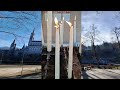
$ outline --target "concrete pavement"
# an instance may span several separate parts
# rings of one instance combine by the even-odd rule
[[[93,69],[91,70],[83,71],[82,73],[82,77],[80,78],[85,79],[120,79],[120,70],[104,69]]]

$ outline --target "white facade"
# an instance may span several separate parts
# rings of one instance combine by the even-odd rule
[[[51,42],[52,47],[55,47],[55,37],[56,39],[55,34],[56,30],[55,32],[55,26],[54,28],[55,24],[54,19],[56,16],[60,25],[61,20],[62,22],[64,17],[63,32],[62,30],[63,36],[62,34],[63,38],[62,36],[63,40],[63,45],[64,47],[69,46],[69,37],[70,33],[69,31],[70,27],[69,26],[66,22],[67,21],[71,22],[74,28],[74,41],[75,39],[74,44],[74,46],[79,47],[80,43],[81,33],[81,16],[80,18],[81,12],[79,11],[52,11],[52,27],[49,28],[52,28],[51,39],[52,37]],[[43,42],[43,46],[47,46],[47,21],[48,15],[46,14],[50,14],[46,11],[42,11],[42,35],[43,33],[42,39],[44,43]]]

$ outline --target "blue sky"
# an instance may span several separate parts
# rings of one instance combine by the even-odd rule
[[[34,28],[35,28],[35,40],[41,40],[41,12],[39,11],[25,11],[28,12],[33,15],[31,15],[25,14],[18,11],[13,13],[14,12],[6,11],[0,11],[0,17],[13,17],[18,19],[14,19],[8,18],[10,19],[0,18],[0,31],[2,31],[11,32],[21,36],[25,38],[23,38],[17,37],[16,40],[17,47],[21,48],[25,42],[26,46],[27,45],[29,40],[30,35]],[[84,29],[82,32],[83,41],[85,41],[84,35],[87,31],[83,31],[85,30],[90,30],[90,26],[93,24],[95,24],[100,32],[99,37],[102,40],[98,42],[96,40],[95,44],[100,44],[104,41],[110,42],[111,40],[111,35],[110,31],[116,26],[119,26],[120,24],[120,15],[117,19],[116,16],[115,16],[117,12],[113,11],[104,11],[99,13],[101,14],[97,14],[96,11],[82,11],[82,27],[84,27]],[[8,46],[9,47],[12,42],[12,41],[16,38],[12,35],[0,32],[0,47]],[[89,45],[90,43],[89,41],[84,44]],[[30,20],[28,19],[29,17],[30,19]]]
[[[30,35],[34,28],[35,30],[35,40],[36,40],[40,41],[41,39],[40,35],[41,31],[41,12],[39,11],[33,11],[29,12],[31,11],[27,12],[33,15],[23,14],[25,13],[16,12],[0,11],[0,17],[13,17],[18,19],[6,18],[1,18],[0,21],[0,31],[12,32],[12,33],[22,36],[22,39],[21,37],[17,37],[16,40],[17,47],[21,48],[25,42],[25,45],[27,45],[29,40]],[[13,35],[5,33],[0,32],[0,38],[1,44],[0,42],[0,47],[8,46],[9,47],[11,43],[12,43],[15,38]],[[29,17],[30,19],[30,20],[28,19]],[[25,18],[27,19],[24,19]]]

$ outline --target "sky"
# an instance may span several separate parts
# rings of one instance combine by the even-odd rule
[[[97,27],[97,31],[98,29],[100,33],[96,36],[101,41],[96,41],[95,44],[98,45],[103,43],[103,41],[106,42],[111,42],[111,35],[112,37],[111,32],[111,30],[115,27],[119,27],[120,25],[120,16],[117,11],[99,11],[98,13],[95,11],[83,11],[82,14],[82,25],[83,29],[82,33],[83,41],[85,41],[84,36],[84,35],[86,32],[91,30],[90,26],[93,24]],[[86,44],[86,45],[90,45],[90,44],[89,40]]]
[[[39,11],[28,11],[24,13],[22,13],[19,11],[14,12],[8,11],[0,11],[0,17],[15,17],[13,18],[0,18],[0,31],[10,32],[18,35],[22,37],[16,37],[16,39],[12,34],[8,34],[6,33],[0,32],[0,47],[9,47],[15,38],[16,41],[17,46],[16,44],[16,46],[19,48],[23,48],[22,47],[24,44],[27,45],[28,45],[29,38],[31,33],[32,33],[33,29],[35,30],[35,34],[34,39],[38,41],[42,40],[41,39],[40,35],[41,33],[41,12]],[[28,13],[30,14],[25,14]]]
[[[10,32],[18,35],[23,37],[17,37],[16,39],[13,35],[1,32],[0,33],[0,47],[9,47],[11,43],[12,43],[15,38],[16,41],[16,43],[18,48],[22,48],[23,44],[28,45],[29,37],[34,28],[35,30],[35,40],[40,41],[41,39],[41,11],[24,11],[22,14],[21,11],[13,11],[15,12],[9,11],[0,11],[0,17],[14,17],[12,18],[0,18],[0,31]],[[100,39],[100,41],[98,43],[96,40],[95,44],[100,44],[104,42],[102,41],[110,42],[111,40],[111,35],[110,31],[116,26],[120,27],[119,26],[120,22],[120,17],[119,15],[116,19],[116,13],[118,12],[112,11],[99,11],[99,13],[98,13],[95,11],[82,11],[82,19],[81,24],[82,22],[82,27],[85,27],[83,28],[82,29],[82,38],[86,45],[90,45],[90,43],[89,41],[85,41],[85,36],[84,36],[87,31],[91,30],[90,26],[93,24],[95,24],[96,27],[97,25],[97,30],[101,31],[100,32],[98,36]],[[25,14],[28,13],[30,14]]]

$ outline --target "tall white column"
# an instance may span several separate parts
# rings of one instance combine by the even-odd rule
[[[47,14],[47,51],[50,52],[51,50],[51,46],[52,48],[51,44],[52,46],[52,11],[48,11]]]
[[[74,45],[76,42],[76,17],[75,15],[74,22]]]
[[[62,44],[62,20],[60,24],[59,23],[60,29],[60,47]]]
[[[71,79],[72,78],[72,74],[73,60],[73,27],[71,23],[70,22],[66,22],[69,24],[70,28],[70,33],[69,46],[69,54],[68,67],[68,79]]]
[[[82,47],[81,38],[81,30],[82,32],[81,25],[81,11],[80,14],[80,39],[79,52],[81,56],[82,51]]]
[[[42,28],[42,24],[41,27],[41,34],[42,46],[44,46],[44,37]]]
[[[60,44],[63,45],[63,38],[64,26],[64,16],[63,18],[60,25]]]
[[[57,18],[55,18],[55,22],[56,26],[55,25],[56,29],[56,33],[55,46],[55,79],[60,79],[60,49],[59,36],[59,27]]]

